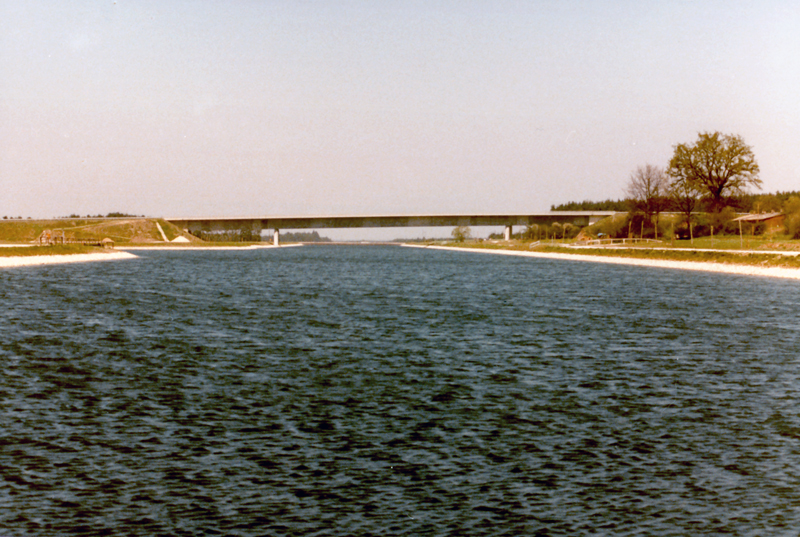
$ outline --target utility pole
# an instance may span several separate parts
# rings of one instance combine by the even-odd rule
[[[743,244],[742,225],[742,221],[740,220],[737,222],[739,223],[740,239],[740,248],[744,249],[743,248]]]

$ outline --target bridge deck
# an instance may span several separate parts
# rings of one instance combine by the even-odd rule
[[[224,231],[247,228],[274,229],[351,228],[467,226],[508,226],[549,225],[557,222],[563,224],[568,223],[584,227],[616,213],[612,211],[553,211],[544,213],[510,214],[448,214],[414,215],[316,216],[223,217],[182,217],[165,219],[179,227],[191,231]]]

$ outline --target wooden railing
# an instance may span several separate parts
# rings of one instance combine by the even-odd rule
[[[101,239],[85,239],[67,238],[62,230],[44,230],[36,240],[35,243],[39,245],[50,245],[75,244],[97,246],[106,246]],[[113,247],[113,243],[110,243],[109,247]]]
[[[662,243],[661,240],[646,238],[611,238],[607,239],[596,239],[584,241],[579,241],[573,244],[576,246],[598,246],[623,244],[645,244],[650,243],[655,244]]]

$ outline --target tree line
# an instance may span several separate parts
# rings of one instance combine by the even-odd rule
[[[193,234],[204,241],[213,242],[262,242],[262,237],[260,231],[256,229],[245,228],[226,231],[199,231]],[[316,230],[309,232],[283,232],[280,236],[282,242],[331,242],[331,238],[320,236]]]
[[[623,199],[615,200],[610,199],[598,202],[587,200],[577,202],[573,201],[556,205],[551,205],[550,210],[553,211],[612,211],[623,212],[628,210],[629,204],[627,200]]]
[[[240,229],[225,231],[198,231],[191,234],[204,241],[211,242],[261,242],[262,239],[260,230],[249,229]]]
[[[332,242],[331,238],[320,236],[316,230],[311,232],[281,232],[281,240],[284,242]]]
[[[727,206],[731,207],[738,212],[775,212],[780,211],[785,203],[793,196],[800,196],[800,191],[778,191],[774,193],[743,193],[730,197],[725,200]],[[573,201],[551,205],[550,211],[605,211],[628,212],[631,208],[631,199],[622,198],[617,200],[611,199],[600,201],[585,200],[581,201]],[[697,201],[697,212],[711,212],[710,202],[702,198]],[[679,208],[670,199],[664,199],[665,212],[678,212]]]

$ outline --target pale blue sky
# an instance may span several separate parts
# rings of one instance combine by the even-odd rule
[[[800,189],[800,3],[794,1],[467,1],[152,1],[0,1],[0,214],[39,217],[120,211],[156,216],[353,214],[546,211],[553,202],[622,197],[630,172],[642,164],[667,165],[674,144],[693,141],[701,130],[740,134],[754,149],[766,191]]]

